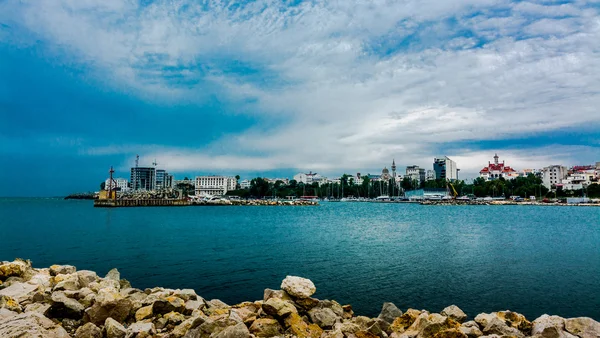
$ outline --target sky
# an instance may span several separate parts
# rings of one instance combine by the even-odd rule
[[[573,165],[600,162],[600,0],[577,1],[443,0],[354,0],[330,1],[270,0],[242,1],[140,0],[0,0],[0,177],[0,196],[58,196],[73,192],[97,190],[113,165],[119,177],[126,177],[138,154],[141,166],[155,163],[179,178],[208,174],[279,177],[290,177],[299,171],[311,171],[335,178],[344,173],[379,173],[395,159],[401,173],[405,166],[415,164],[431,170],[434,157],[447,156],[457,162],[462,178],[474,177],[497,154],[515,169],[538,168],[553,164]]]

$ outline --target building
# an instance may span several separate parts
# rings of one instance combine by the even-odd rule
[[[407,166],[406,169],[406,173],[405,178],[408,177],[409,179],[418,181],[420,183],[424,182],[426,179],[426,170],[416,165],[412,165],[414,166]]]
[[[153,167],[132,167],[131,172],[130,181],[132,190],[136,191],[140,190],[144,190],[146,191],[151,190],[155,190],[156,178],[156,169]]]
[[[130,189],[128,180],[124,178],[113,178],[112,189],[119,188],[120,191],[129,191]],[[110,185],[110,179],[106,179],[105,184],[105,190],[109,190],[111,188]]]
[[[245,180],[240,181],[240,188],[243,189],[249,189],[251,186],[251,181],[247,179],[243,179]]]
[[[327,178],[320,175],[316,173],[308,172],[310,173],[299,173],[294,176],[293,179],[297,181],[297,183],[302,183],[307,185],[311,185],[314,183],[318,183],[319,185],[325,183],[327,183]]]
[[[225,195],[229,191],[236,189],[236,181],[235,177],[217,176],[197,176],[195,179],[195,192],[196,196],[211,195],[218,195],[216,196]]]
[[[426,181],[431,181],[436,179],[436,174],[434,170],[427,170],[426,173]]]
[[[459,170],[456,163],[446,156],[438,158],[434,158],[433,169],[435,173],[435,178],[445,180],[456,181],[458,178],[458,172]]]
[[[512,168],[504,163],[504,160],[501,164],[499,161],[499,158],[497,154],[495,154],[494,159],[494,163],[488,162],[488,166],[484,167],[480,172],[480,177],[485,179],[487,181],[493,180],[501,178],[507,179],[511,179],[515,178],[519,176],[517,172]]]
[[[278,181],[284,182],[282,183],[285,185],[289,185],[289,179],[287,178],[262,178],[269,183],[274,184]]]
[[[156,176],[155,189],[159,190],[160,189],[172,188],[173,186],[173,176],[168,174],[169,173],[164,170],[160,169],[156,169]]]
[[[542,169],[542,178],[543,184],[546,188],[551,189],[555,186],[561,185],[568,175],[568,171],[567,167],[559,165],[552,165]]]

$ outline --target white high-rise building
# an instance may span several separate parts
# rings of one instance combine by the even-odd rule
[[[113,178],[112,188],[113,190],[116,188],[120,188],[120,191],[129,191],[130,189],[128,180],[124,178]],[[105,184],[105,190],[109,190],[110,184],[110,179],[106,179]]]
[[[438,158],[434,158],[433,169],[435,172],[435,178],[440,179],[454,181],[458,179],[458,172],[459,170],[456,163],[446,156]]]
[[[195,193],[197,196],[210,195],[216,195],[218,196],[225,195],[228,191],[235,190],[236,186],[236,181],[235,177],[217,176],[197,176],[195,179]]]
[[[567,178],[568,172],[568,168],[564,166],[558,165],[553,165],[543,168],[542,173],[542,178],[543,184],[546,188],[551,189],[553,185],[555,186],[563,183],[563,180]]]

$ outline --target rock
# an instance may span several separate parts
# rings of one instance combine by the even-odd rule
[[[135,316],[135,320],[137,321],[141,321],[145,319],[149,318],[153,316],[153,306],[151,305],[140,308],[136,311]]]
[[[155,320],[154,323],[156,330],[159,331],[166,327],[168,325],[168,321],[166,318],[162,317]]]
[[[298,305],[302,310],[303,308],[306,312],[317,306],[321,303],[320,302],[319,300],[315,298],[307,297],[309,298],[299,298],[294,301],[296,305]]]
[[[81,270],[76,272],[81,287],[88,287],[90,283],[96,282],[98,281],[98,277],[96,273],[97,272],[86,270]]]
[[[5,320],[10,317],[12,317],[18,315],[18,313],[7,309],[5,308],[0,308],[0,322]]]
[[[82,326],[81,326],[77,329],[75,334],[75,338],[102,338],[102,330],[92,323],[87,323]]]
[[[278,298],[284,300],[292,300],[292,298],[285,291],[281,290],[273,290],[268,288],[264,290],[263,299],[264,302],[271,298]]]
[[[194,310],[200,310],[206,306],[206,305],[203,301],[199,300],[189,300],[185,302],[184,311],[182,312],[186,315],[190,315]]]
[[[0,265],[0,279],[4,280],[11,276],[22,277],[26,276],[31,273],[31,262],[19,259],[14,260],[16,261],[10,262],[6,262]]]
[[[119,283],[120,287],[120,289],[126,289],[131,288],[131,284],[128,280],[124,279],[120,279]]]
[[[22,309],[18,302],[13,298],[8,296],[2,295],[0,297],[0,308],[7,309],[7,310],[19,313],[23,312],[22,311]]]
[[[335,323],[333,330],[343,332],[344,336],[348,336],[357,332],[361,330],[361,328],[357,324],[350,322],[343,322],[339,323]]]
[[[285,318],[284,323],[287,328],[286,333],[295,336],[299,338],[318,338],[322,335],[323,331],[318,325],[314,324],[308,324],[296,313],[292,313],[287,317]]]
[[[197,300],[198,298],[197,294],[196,293],[193,289],[184,289],[180,290],[176,290],[173,295],[174,296],[180,298],[185,301],[193,300]]]
[[[277,336],[282,334],[282,329],[280,325],[277,320],[273,319],[265,318],[261,318],[254,321],[250,327],[249,331],[257,337],[272,337]]]
[[[468,338],[468,336],[459,329],[453,328],[454,329],[449,329],[443,330],[439,332],[434,335],[434,338]]]
[[[246,304],[241,304],[234,307],[231,311],[237,314],[241,318],[243,322],[249,325],[257,318],[258,313],[262,306],[254,303],[244,303]]]
[[[354,334],[357,338],[377,338],[379,337],[370,332],[366,331],[359,331]]]
[[[60,274],[72,274],[76,272],[76,268],[74,266],[68,265],[54,265],[50,266],[49,271],[51,276],[56,276]]]
[[[154,302],[152,306],[153,313],[158,314],[165,314],[174,311],[179,312],[183,312],[185,305],[184,301],[180,298],[172,296],[160,299],[159,299]]]
[[[580,317],[574,318],[566,319],[565,324],[565,329],[570,333],[578,336],[582,338],[595,338],[600,337],[600,323],[590,318],[586,317]]]
[[[183,314],[176,312],[169,312],[162,317],[166,319],[167,319],[169,323],[175,325],[179,324],[185,320],[185,316]]]
[[[199,317],[192,323],[189,331],[185,335],[186,338],[207,338],[215,335],[219,333],[225,329],[230,326],[237,325],[239,322],[234,321],[229,318],[229,314],[223,314],[219,315],[214,315],[207,318]],[[180,326],[187,322],[186,320],[184,323],[180,324]]]
[[[515,312],[509,311],[501,311],[499,312],[495,312],[494,314],[503,321],[509,326],[517,329],[521,331],[526,335],[530,335],[532,327],[532,323],[527,320],[524,315]]]
[[[44,289],[47,288],[51,288],[52,285],[51,280],[51,276],[47,273],[35,273],[27,283],[29,284],[36,285]]]
[[[209,300],[211,301],[206,302],[207,306],[211,309],[226,309],[230,306],[220,300],[216,299]]]
[[[110,317],[106,319],[104,326],[107,338],[124,338],[126,335],[126,331],[125,327],[115,320]]]
[[[422,312],[417,310],[412,309],[408,309],[404,314],[396,318],[390,326],[389,329],[391,332],[402,333],[406,331],[414,322],[418,316],[420,316]]]
[[[31,303],[33,304],[29,304],[25,307],[24,312],[35,312],[39,313],[43,315],[46,315],[51,306],[50,304],[42,303]]]
[[[344,305],[343,307],[342,305],[343,313],[342,317],[345,319],[351,319],[354,315],[354,311],[353,313],[352,306],[350,305]]]
[[[397,308],[393,303],[389,302],[385,302],[382,307],[381,313],[379,314],[378,318],[379,318],[385,321],[390,324],[393,323],[396,318],[402,316],[402,311]]]
[[[316,287],[311,280],[300,277],[292,276],[287,276],[282,282],[281,289],[285,291],[290,295],[297,298],[308,298],[313,295],[316,291]]]
[[[482,327],[488,326],[487,325],[492,318],[496,317],[495,315],[490,313],[491,314],[485,313],[480,313],[475,317],[474,321],[480,325]]]
[[[451,319],[436,313],[430,314],[424,312],[417,317],[414,322],[403,334],[410,337],[431,338],[444,331],[459,328],[459,324]],[[464,335],[459,330],[458,335]],[[457,333],[453,330],[451,334]]]
[[[105,279],[111,280],[113,281],[120,282],[120,275],[119,271],[115,268],[114,268],[110,270],[104,278]]]
[[[336,314],[334,313],[332,309],[328,308],[312,308],[308,313],[310,317],[312,322],[316,324],[320,327],[325,329],[332,328],[338,318]]]
[[[565,319],[561,317],[557,316],[551,316],[544,314],[532,322],[532,326],[531,335],[546,338],[575,338],[577,337],[565,331]]]
[[[52,303],[49,312],[50,317],[55,318],[68,318],[77,320],[82,318],[85,309],[82,304],[75,300],[67,297],[64,292],[56,291],[58,292],[53,292],[51,297]]]
[[[70,338],[70,337],[66,330],[41,314],[34,312],[28,312],[3,319],[0,323],[0,337],[12,338],[16,337],[39,338],[44,338],[48,337],[55,338]]]
[[[217,334],[214,338],[249,338],[250,334],[249,330],[248,329],[245,324],[241,323],[239,323],[236,325],[227,327],[226,329]]]
[[[66,331],[71,335],[74,335],[78,327],[82,326],[82,320],[71,319],[69,318],[66,318],[62,319],[61,324]]]
[[[487,325],[483,328],[482,332],[487,335],[493,334],[509,336],[513,336],[519,338],[523,338],[526,336],[522,332],[515,328],[511,326],[507,325],[507,323],[503,321],[498,317],[494,316],[487,321]]]
[[[470,338],[474,338],[482,336],[483,334],[480,329],[478,325],[475,321],[468,321],[470,322],[463,323],[459,329],[459,330]]]
[[[81,288],[78,275],[75,273],[70,274],[59,274],[54,277],[54,281],[56,284],[53,289],[53,291],[70,290],[77,290]]]
[[[293,313],[297,313],[297,310],[291,301],[285,301],[281,299],[277,298],[271,298],[262,304],[262,308],[264,312],[268,314],[279,318],[283,318]]]
[[[168,338],[179,338],[185,336],[193,337],[191,331],[189,335],[185,334],[192,329],[194,329],[201,325],[206,321],[205,317],[194,317],[187,319],[173,329]]]
[[[153,337],[156,333],[156,331],[153,323],[136,322],[127,328],[126,338],[142,338]],[[112,269],[115,270],[117,269]]]
[[[91,307],[86,309],[84,319],[97,325],[101,325],[110,317],[119,322],[124,322],[128,318],[133,306],[131,300],[124,298],[119,298],[111,300],[106,300],[103,302],[96,301]]]
[[[460,323],[462,323],[465,319],[466,321],[467,316],[458,306],[454,305],[450,305],[442,310],[441,314],[450,318]]]

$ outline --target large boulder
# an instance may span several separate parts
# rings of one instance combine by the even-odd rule
[[[0,290],[0,296],[6,296],[10,297],[14,299],[19,303],[20,303],[32,297],[34,293],[38,290],[38,285],[31,284],[27,283],[14,283],[6,288]]]
[[[107,338],[124,338],[126,335],[126,331],[125,327],[115,320],[110,317],[106,319],[104,326]]]
[[[577,318],[571,318],[566,320],[565,325],[565,329],[570,333],[578,336],[582,338],[596,338],[600,337],[600,323],[590,318],[586,317],[579,317]]]
[[[470,338],[474,338],[482,336],[483,334],[480,329],[478,325],[475,321],[470,321],[462,324],[459,330]]]
[[[530,335],[532,327],[532,323],[526,319],[524,315],[514,312],[510,311],[501,311],[493,313],[503,321],[509,326],[517,329],[522,332],[526,335]]]
[[[6,262],[0,265],[0,280],[5,280],[9,277],[13,276],[18,277],[27,277],[33,274],[31,266],[31,262],[25,260],[17,259],[12,262]]]
[[[128,318],[133,306],[130,300],[121,296],[117,293],[112,295],[115,297],[108,297],[105,293],[105,298],[101,301],[96,300],[93,305],[85,310],[84,320],[93,323],[97,325],[101,325],[110,317],[119,322],[123,322]]]
[[[318,325],[314,324],[307,324],[297,313],[293,313],[286,317],[284,321],[286,329],[286,333],[293,336],[300,338],[318,338],[322,335],[323,331]]]
[[[137,322],[128,327],[127,330],[126,338],[148,338],[152,337],[156,334],[156,330],[153,323]]]
[[[316,324],[320,327],[326,329],[332,328],[338,319],[339,318],[333,310],[329,308],[321,308],[318,307],[311,309],[308,313],[312,322]]]
[[[316,287],[311,280],[300,277],[294,276],[287,276],[282,282],[281,289],[285,291],[290,295],[297,298],[308,298],[313,295],[316,291]]]
[[[70,338],[70,337],[66,330],[41,314],[34,312],[29,312],[5,318],[0,322],[0,337],[5,338],[50,338]]]
[[[168,297],[159,299],[155,301],[152,305],[153,313],[158,314],[165,314],[173,311],[178,312],[183,312],[185,308],[185,302],[180,298],[173,296]]]
[[[76,300],[70,298],[66,296],[64,292],[57,291],[52,293],[51,300],[52,300],[52,304],[49,310],[49,315],[53,318],[68,318],[77,320],[82,318],[85,309],[83,305]]]
[[[467,316],[458,306],[454,305],[450,305],[442,310],[441,314],[450,318],[460,323],[462,323],[465,319],[466,321]]]
[[[69,290],[73,291],[81,288],[79,281],[79,277],[75,272],[70,274],[59,274],[54,277],[55,287],[54,285],[53,291]]]
[[[445,316],[436,313],[430,314],[424,312],[417,317],[414,322],[403,334],[409,337],[428,338],[432,338],[437,335],[443,335],[442,332],[459,328],[459,324],[453,320]],[[455,330],[457,331],[449,331],[453,335],[454,335],[461,331]]]
[[[60,274],[72,274],[76,272],[76,268],[74,266],[68,265],[54,265],[50,266],[49,271],[51,276],[56,276]]]
[[[482,332],[486,335],[490,335],[495,334],[501,336],[513,336],[519,338],[524,338],[525,334],[517,329],[513,327],[508,325],[505,321],[503,321],[498,317],[494,316],[487,321],[487,325],[483,328]]]
[[[176,290],[173,294],[173,296],[180,298],[185,301],[193,300],[197,300],[198,298],[197,294],[196,293],[193,289],[184,289],[180,290]]]
[[[110,270],[104,278],[105,279],[111,280],[113,281],[120,282],[120,275],[119,271],[115,268],[114,268]]]
[[[263,311],[269,315],[280,318],[284,318],[292,313],[298,313],[297,309],[291,301],[285,301],[281,299],[277,298],[271,298],[262,304]]]
[[[149,306],[142,307],[136,311],[135,316],[135,320],[137,321],[141,321],[148,318],[151,318],[153,315],[152,305],[147,305]]]
[[[396,307],[393,303],[389,302],[388,302],[383,303],[383,304],[381,312],[378,317],[379,318],[390,324],[393,323],[396,318],[402,316],[402,311]]]
[[[86,270],[81,270],[76,272],[77,275],[80,283],[81,287],[88,287],[90,283],[96,282],[98,281],[98,277],[96,273],[97,272]]]
[[[263,301],[265,302],[271,298],[278,298],[284,300],[292,300],[292,298],[285,291],[281,290],[273,290],[268,288],[264,290],[263,297]]]
[[[272,337],[281,335],[283,331],[280,325],[277,320],[268,318],[261,318],[254,321],[250,327],[249,331],[256,337]]]
[[[532,326],[531,335],[533,336],[547,338],[575,338],[577,337],[565,331],[565,319],[561,317],[557,316],[551,316],[544,314],[532,322]]]
[[[75,333],[75,338],[102,338],[103,334],[102,335],[102,330],[92,323],[86,323],[78,328]]]
[[[389,327],[389,331],[394,332],[400,334],[406,331],[415,321],[422,313],[421,311],[413,309],[408,309],[404,314],[396,318]]]
[[[21,313],[22,309],[19,303],[13,298],[8,296],[2,295],[0,295],[0,309],[5,309],[19,313]]]
[[[250,333],[248,329],[244,323],[238,323],[237,325],[231,326],[228,327],[213,337],[216,338],[248,338],[250,337]]]

